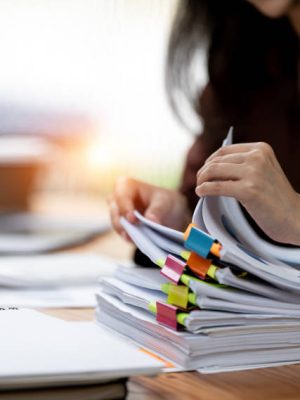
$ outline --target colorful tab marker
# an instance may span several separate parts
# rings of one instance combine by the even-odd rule
[[[187,260],[187,264],[190,269],[197,275],[202,279],[206,279],[207,273],[209,269],[212,264],[212,261],[204,258],[193,252],[192,253],[191,251],[190,256]]]
[[[192,251],[205,258],[208,256],[214,243],[215,243],[215,239],[210,236],[202,231],[195,227],[190,225],[186,231],[185,236],[184,234],[185,240],[185,246],[188,250]]]
[[[219,268],[216,266],[212,264],[211,264],[207,272],[207,275],[211,278],[215,280],[217,280],[216,277],[216,272],[217,272]]]
[[[156,259],[156,263],[160,268],[164,268],[163,267],[165,263],[165,260],[163,259],[158,259],[157,261]]]
[[[187,286],[183,285],[165,284],[162,288],[163,291],[168,294],[168,298],[167,300],[168,304],[172,304],[172,305],[186,309],[188,305],[189,288]]]
[[[214,255],[219,258],[221,257],[221,255],[222,245],[220,243],[216,242],[214,242],[210,250],[210,253]]]
[[[176,315],[176,319],[177,323],[175,329],[174,327],[175,325],[172,321],[172,325],[171,327],[168,323],[167,325],[169,328],[177,330],[178,326],[178,324],[184,326],[185,326],[185,320],[189,315],[189,313],[183,312],[178,312]],[[159,318],[157,316],[157,302],[153,301],[148,304],[148,308],[151,313],[155,315],[156,315],[157,322],[159,322]],[[165,326],[166,324],[162,322]],[[167,305],[165,306],[169,306],[171,305]],[[159,303],[162,304],[164,303]],[[164,321],[167,322],[169,321]]]
[[[190,234],[192,228],[196,228],[197,226],[196,224],[192,223],[190,223],[187,228],[185,232],[184,233],[184,240],[185,242],[188,238]]]
[[[174,283],[177,284],[180,282],[181,275],[182,275],[186,266],[185,262],[172,255],[168,255],[164,265],[161,270],[161,274]]]
[[[180,255],[184,260],[187,260],[190,256],[191,252],[187,250],[183,250]]]
[[[156,321],[170,328],[177,330],[178,327],[177,322],[177,314],[178,308],[172,305],[163,303],[158,301],[156,303],[157,312],[156,315]]]

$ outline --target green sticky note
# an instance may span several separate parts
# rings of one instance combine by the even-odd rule
[[[156,302],[154,300],[152,303],[151,301],[148,305],[148,308],[151,313],[156,314],[157,310],[156,306]]]
[[[177,316],[177,322],[182,325],[185,326],[185,322],[186,318],[190,315],[187,313],[179,313]]]
[[[157,261],[156,259],[156,264],[161,268],[164,266],[165,262],[165,260],[163,259],[158,259]]]
[[[180,255],[184,260],[187,260],[190,256],[191,252],[187,250],[183,250]]]

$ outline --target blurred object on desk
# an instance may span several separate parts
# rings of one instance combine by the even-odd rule
[[[0,260],[0,305],[35,308],[59,308],[63,307],[70,308],[88,308],[96,306],[96,302],[95,295],[98,284],[98,279],[112,275],[119,264],[113,259],[99,254],[89,253],[62,253],[44,256],[8,257],[2,257]],[[130,263],[124,263],[129,267]]]
[[[101,124],[86,113],[65,108],[43,106],[36,104],[21,104],[0,100],[0,181],[2,189],[2,196],[0,193],[0,206],[5,209],[22,210],[30,207],[30,197],[33,192],[43,190],[68,191],[89,190],[89,175],[91,171],[87,165],[87,149],[94,147],[93,143],[98,142],[98,136]],[[2,206],[1,196],[6,198],[5,207]],[[9,201],[14,193],[14,203]],[[96,186],[101,186],[100,180]]]
[[[11,255],[21,255],[45,253],[81,245],[110,230],[111,226],[110,221],[106,218],[101,218],[74,217],[50,216],[32,213],[23,213],[15,214],[4,214],[0,215],[0,254]]]
[[[77,400],[124,400],[127,392],[124,379],[119,381],[111,382],[104,384],[59,388],[33,389],[9,391],[0,391],[0,400]]]
[[[31,289],[44,288],[53,288],[63,286],[70,286],[97,285],[100,277],[112,276],[118,266],[117,262],[111,258],[92,253],[71,253],[69,252],[50,255],[18,257],[1,257],[0,272],[0,286],[12,288],[27,288]],[[131,264],[124,263],[129,269]]]
[[[35,188],[38,177],[44,170],[51,158],[53,149],[45,140],[36,138],[15,136],[11,137],[0,136],[0,211],[25,210],[29,207],[30,196]]]
[[[39,137],[51,142],[60,143],[64,143],[75,142],[77,139],[81,140],[83,136],[87,136],[93,132],[96,128],[95,123],[91,117],[86,115],[86,113],[73,110],[63,107],[40,106],[38,103],[32,104],[26,102],[22,103],[9,101],[0,100],[0,136],[11,137],[9,136],[28,137]]]
[[[109,218],[108,208],[105,199],[101,196],[79,193],[75,196],[71,193],[40,192],[34,194],[32,198],[32,207],[33,211],[39,214],[56,217],[61,216],[64,218],[68,217],[87,218],[94,218],[95,221]],[[73,249],[73,251],[80,252],[92,252],[109,256],[119,260],[125,260],[132,259],[132,255],[134,247],[133,244],[126,241],[119,235],[115,231],[111,230],[108,234],[102,235],[97,239]]]

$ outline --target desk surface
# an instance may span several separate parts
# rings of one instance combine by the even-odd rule
[[[129,382],[129,393],[127,399],[132,400],[145,400],[164,399],[181,400],[194,399],[217,400],[235,400],[239,399],[248,400],[270,399],[275,400],[300,399],[300,365],[261,369],[249,371],[205,375],[194,372],[162,374],[154,377],[139,377],[131,378]],[[107,255],[122,259],[130,257],[133,247],[122,240],[114,233],[110,233],[77,250],[83,252],[92,250]],[[90,309],[72,309],[48,310],[42,312],[67,320],[92,320],[94,312]],[[47,201],[39,199],[35,204],[35,208],[41,211],[46,209],[50,212],[55,209],[65,208],[66,198],[63,201],[47,197]],[[100,202],[89,202],[87,208],[85,199],[77,200],[76,208],[94,213],[99,211],[99,215],[103,215],[104,209]],[[67,209],[72,211],[72,207]]]

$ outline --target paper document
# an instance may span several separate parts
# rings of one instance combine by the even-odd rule
[[[109,332],[93,323],[77,322],[66,322],[29,310],[0,310],[0,322],[1,326],[0,335],[0,388],[53,386],[103,382],[138,374],[154,374],[160,371],[162,363],[145,354]]]
[[[56,307],[94,307],[96,303],[95,295],[97,286],[98,278],[106,276],[111,276],[117,267],[117,263],[108,257],[90,253],[60,253],[62,254],[12,257],[2,257],[0,260],[0,304],[7,306],[14,306],[34,308]]]

